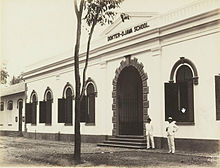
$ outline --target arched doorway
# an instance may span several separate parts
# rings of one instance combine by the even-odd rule
[[[143,101],[142,94],[143,96],[142,89],[142,81],[140,76],[137,70],[132,66],[128,66],[122,70],[119,76],[117,86],[117,99],[118,99],[117,103],[118,115],[119,135],[143,135]]]
[[[19,120],[18,125],[18,131],[22,131],[22,114],[23,104],[23,100],[21,99],[20,98],[17,102],[17,106],[19,111],[19,118],[18,122]]]
[[[144,67],[142,63],[139,63],[136,58],[132,59],[128,56],[125,56],[126,60],[121,61],[120,67],[116,69],[115,73],[115,77],[113,80],[113,90],[112,94],[113,102],[112,106],[113,114],[112,121],[113,125],[112,134],[113,136],[124,135],[141,135],[141,136],[145,135],[145,124],[148,118],[148,111],[149,103],[148,98],[149,88],[147,85],[147,79],[148,79],[147,75],[144,71]]]

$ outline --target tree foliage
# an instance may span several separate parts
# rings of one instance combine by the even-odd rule
[[[102,26],[108,24],[112,24],[117,13],[115,10],[116,8],[120,8],[120,4],[124,1],[122,0],[86,0],[84,4],[84,10],[86,13],[83,19],[84,19],[90,29],[89,31],[87,44],[86,57],[85,66],[83,72],[83,78],[82,82],[83,82],[82,86],[81,95],[81,101],[82,99],[84,94],[85,88],[85,82],[86,72],[88,64],[88,60],[89,56],[91,41],[94,30],[96,25],[99,24]]]
[[[7,79],[9,76],[9,75],[7,71],[6,66],[7,65],[3,64],[1,66],[1,84],[6,84],[7,83]]]
[[[14,74],[10,82],[11,86],[12,85],[19,83],[23,81],[23,79],[22,75],[14,76]]]
[[[114,9],[119,8],[121,3],[124,0],[86,0],[84,4],[84,10],[86,10],[86,14],[84,18],[85,19],[88,26],[92,26],[92,24],[94,24],[98,23],[102,25],[109,24],[113,23],[114,18],[117,13],[114,10]]]

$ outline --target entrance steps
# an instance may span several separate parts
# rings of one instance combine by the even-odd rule
[[[115,147],[125,148],[142,149],[146,149],[146,140],[144,136],[128,135],[120,135],[113,137],[109,138],[103,142],[96,145],[100,146]]]

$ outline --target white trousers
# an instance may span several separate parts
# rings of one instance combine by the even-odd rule
[[[154,139],[153,135],[148,134],[146,135],[147,141],[147,146],[148,150],[150,147],[150,141],[151,143],[151,147],[154,149],[155,148]]]
[[[174,135],[171,135],[167,136],[168,143],[169,151],[169,152],[174,153],[175,153],[175,148]]]

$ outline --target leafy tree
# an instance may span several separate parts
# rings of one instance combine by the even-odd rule
[[[23,81],[23,79],[22,75],[16,76],[13,75],[13,77],[11,81],[10,82],[11,86],[12,85],[19,83]]]
[[[76,41],[74,55],[74,61],[75,83],[76,92],[75,99],[75,139],[74,154],[76,163],[80,163],[81,161],[81,144],[80,123],[80,103],[83,97],[85,89],[85,84],[86,72],[88,64],[89,54],[91,41],[94,30],[96,25],[98,24],[103,25],[112,23],[115,15],[116,15],[116,12],[114,12],[114,9],[119,7],[119,6],[123,0],[80,0],[79,6],[78,7],[77,0],[74,0],[74,4],[75,12],[77,19],[77,28]],[[83,70],[83,72],[82,87],[81,84],[79,69],[79,54],[80,44],[82,25],[82,19],[85,19],[86,22],[90,29],[89,32],[87,46],[86,57],[85,66]],[[86,13],[84,18],[82,16],[84,10]]]
[[[7,83],[7,79],[9,76],[8,72],[7,71],[6,66],[3,62],[1,65],[1,84],[6,84]]]

